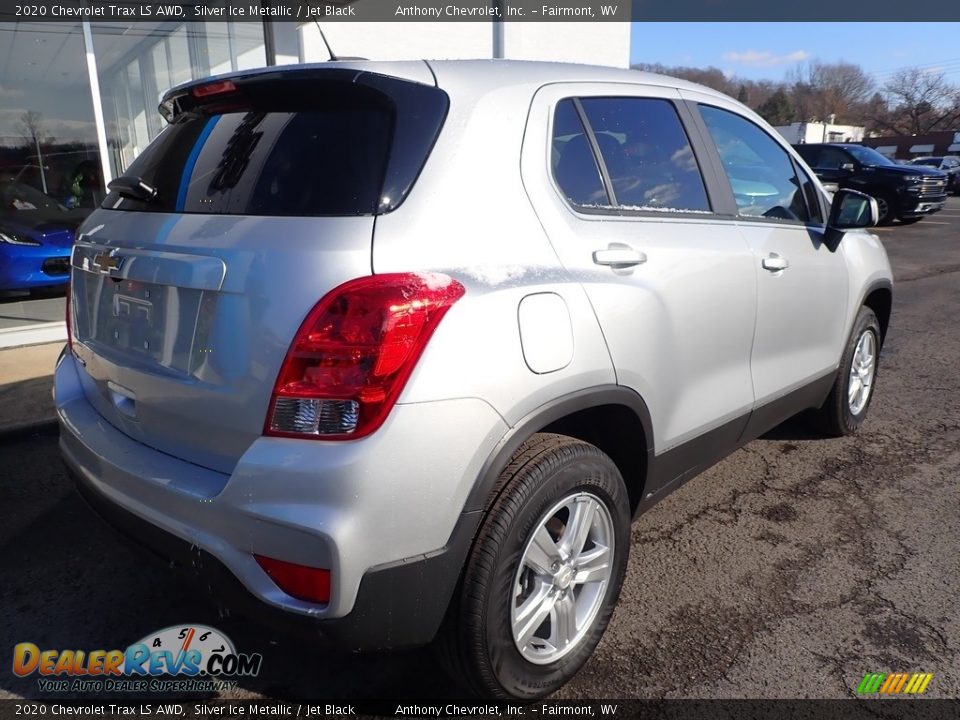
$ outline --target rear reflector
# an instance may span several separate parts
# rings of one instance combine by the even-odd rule
[[[329,569],[314,568],[287,562],[258,555],[253,555],[260,566],[281,590],[292,597],[310,602],[325,604],[329,603],[331,587],[331,578]]]
[[[358,438],[373,432],[382,424],[403,388],[432,334],[449,308],[464,294],[464,286],[446,275],[401,273],[371,276],[349,281],[327,294],[308,315],[294,338],[277,379],[264,429],[265,435],[335,440]]]

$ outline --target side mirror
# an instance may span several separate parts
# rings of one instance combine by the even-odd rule
[[[848,172],[853,172],[856,168],[855,164],[850,162],[840,164],[840,170]]]
[[[828,229],[840,235],[847,230],[871,227],[877,224],[879,217],[879,212],[876,200],[872,197],[860,192],[848,189],[839,189],[834,193],[828,221]]]

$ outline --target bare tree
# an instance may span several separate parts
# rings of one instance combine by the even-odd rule
[[[36,154],[37,164],[39,168],[43,192],[48,192],[43,157],[42,144],[50,144],[54,138],[49,136],[45,136],[43,129],[43,118],[41,113],[31,110],[27,110],[20,117],[17,128],[24,137],[27,150]]]
[[[47,143],[53,139],[48,137],[44,134],[44,123],[42,114],[36,111],[28,110],[22,113],[16,127],[20,135],[24,136],[25,146],[33,150],[38,143]]]
[[[890,107],[890,117],[882,124],[895,133],[920,135],[939,130],[950,130],[960,119],[960,89],[947,81],[944,73],[929,72],[918,68],[900,70],[883,87]]]
[[[874,83],[859,65],[844,62],[828,63],[814,61],[788,73],[787,79],[791,86],[791,99],[801,120],[809,120],[843,122],[863,122],[862,110],[874,89]]]
[[[634,69],[663,74],[701,84],[731,96],[736,96],[738,92],[738,82],[728,79],[721,69],[712,66],[705,68],[697,68],[680,66],[670,67],[658,63],[652,64],[642,63],[634,65]]]

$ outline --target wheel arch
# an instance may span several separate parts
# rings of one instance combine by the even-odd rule
[[[488,458],[467,500],[465,511],[485,511],[496,496],[498,480],[514,453],[525,441],[538,432],[550,432],[565,435],[591,443],[607,454],[619,469],[626,485],[633,513],[642,498],[654,451],[652,421],[646,404],[639,394],[628,388],[616,385],[605,385],[580,390],[557,398],[531,412],[512,427]]]
[[[858,307],[867,306],[876,314],[880,325],[881,335],[880,341],[882,346],[888,331],[892,310],[892,284],[888,281],[878,281],[868,287]]]

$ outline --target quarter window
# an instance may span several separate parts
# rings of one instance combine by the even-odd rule
[[[701,114],[716,146],[736,201],[739,215],[783,221],[808,222],[810,219],[801,183],[788,152],[756,125],[736,114],[710,106],[700,105]]]
[[[581,207],[591,207],[609,206],[609,201],[596,160],[573,101],[568,98],[559,103],[555,111],[552,144],[552,169],[558,185],[570,202]]]

